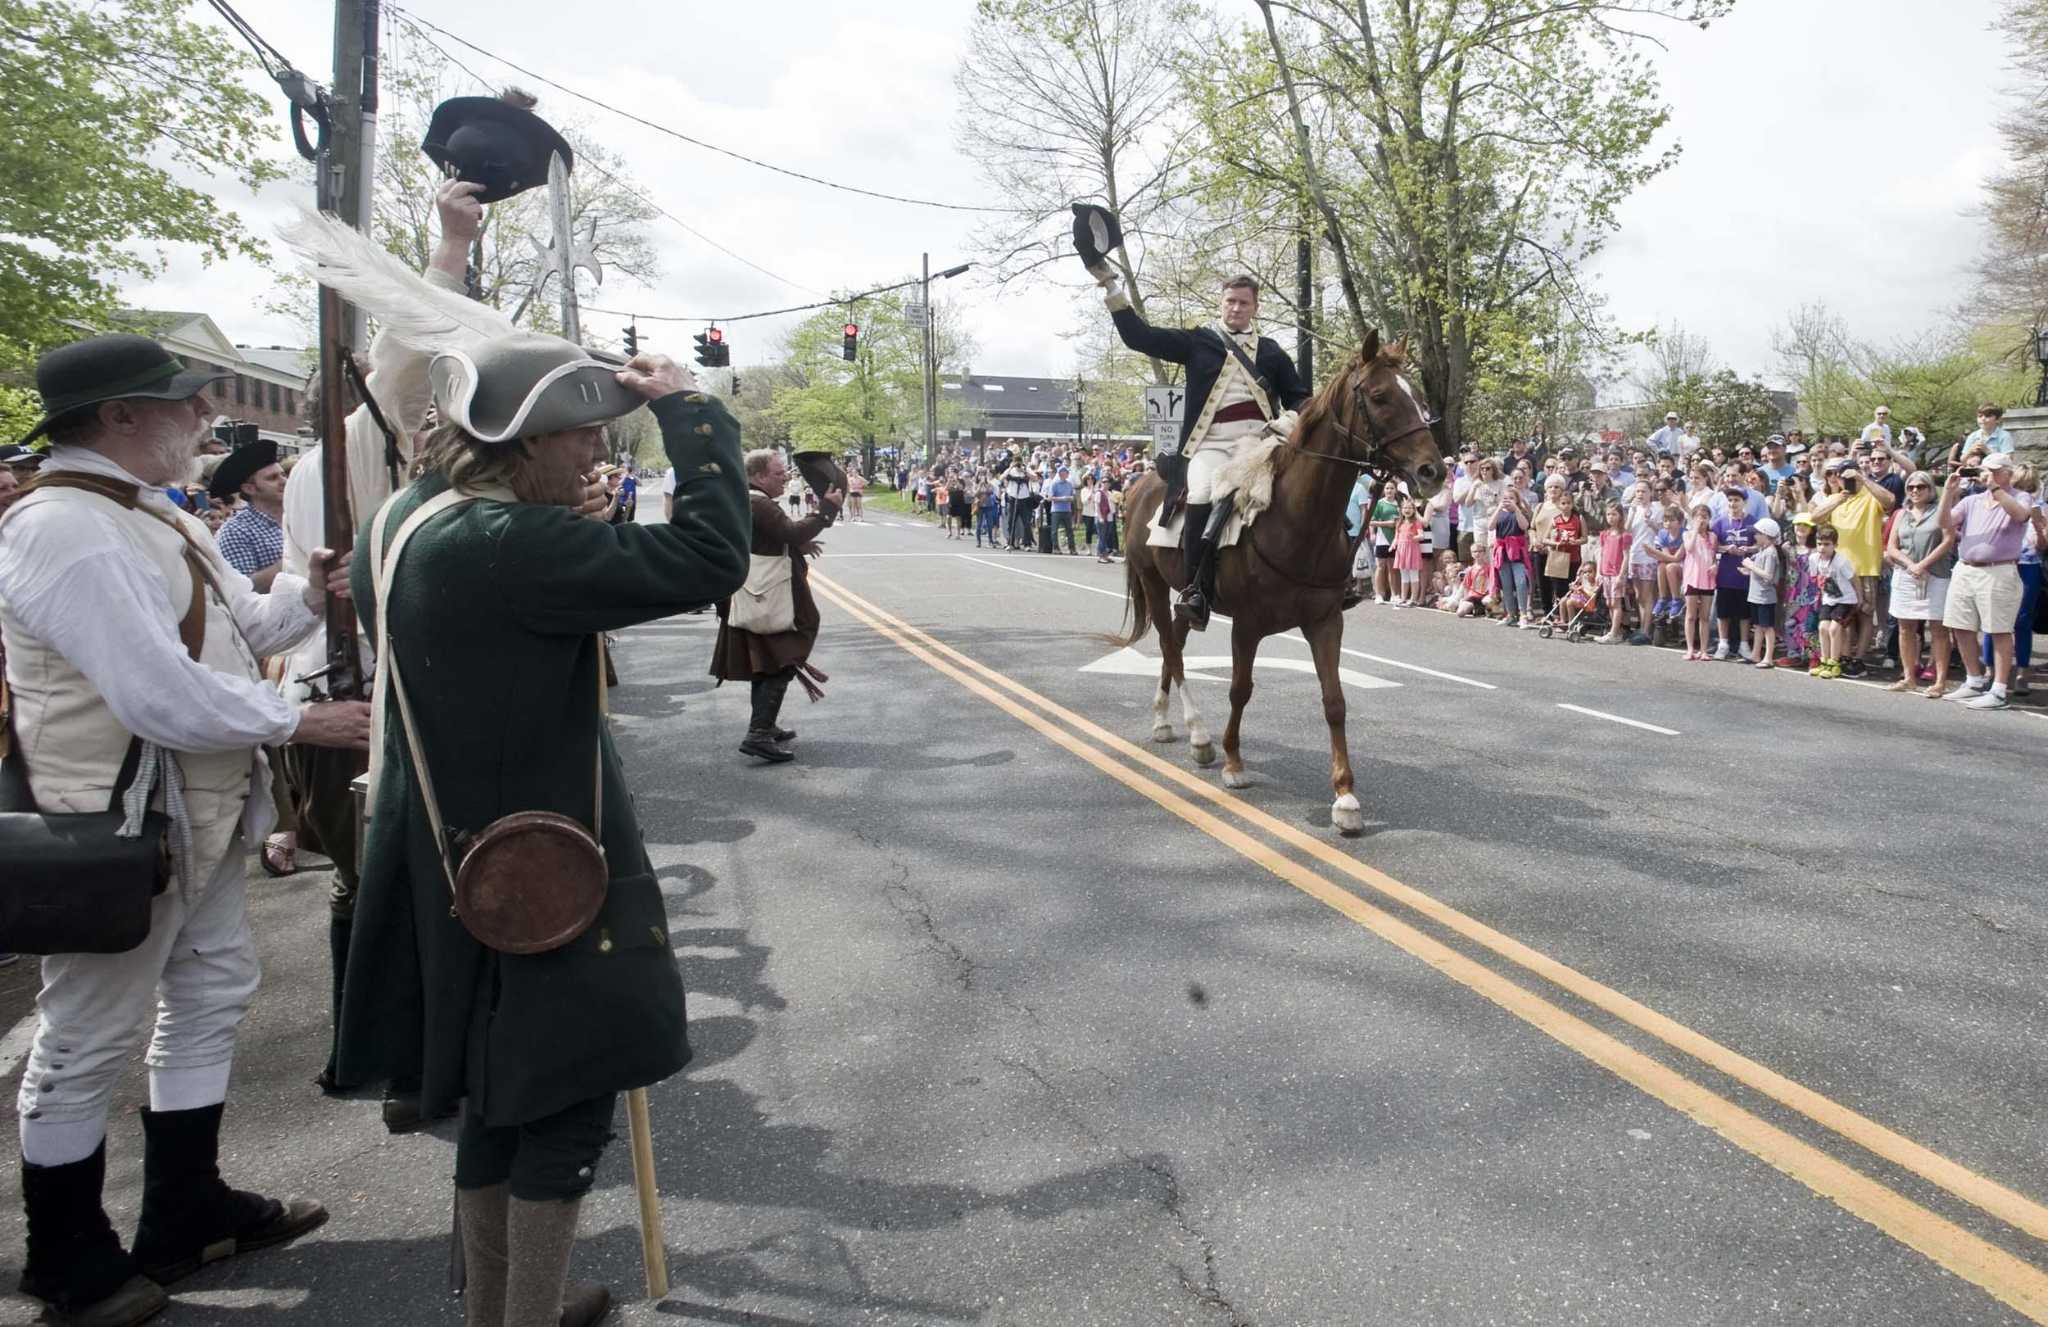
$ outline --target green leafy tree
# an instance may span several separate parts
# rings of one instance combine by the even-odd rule
[[[117,284],[149,278],[163,268],[162,245],[191,245],[209,262],[235,254],[261,260],[265,252],[238,220],[202,188],[179,182],[174,173],[234,179],[253,189],[283,174],[273,148],[280,127],[269,104],[240,81],[254,64],[218,29],[188,21],[186,0],[0,0],[0,202],[0,376],[20,386],[36,352],[79,335],[75,324],[100,325],[114,306]]]
[[[1202,60],[1189,62],[1184,86],[1206,132],[1211,186],[1295,220],[1311,210],[1354,342],[1371,326],[1406,335],[1430,406],[1443,417],[1441,438],[1459,440],[1476,386],[1546,324],[1527,315],[1543,300],[1556,301],[1600,343],[1613,337],[1579,273],[1613,230],[1619,202],[1675,162],[1678,149],[1655,142],[1667,119],[1645,22],[1704,24],[1730,11],[1732,0],[1304,0],[1285,6],[1258,0],[1262,26],[1220,35]],[[1246,153],[1288,143],[1290,157],[1247,162]]]
[[[870,467],[879,446],[923,446],[922,332],[905,318],[901,292],[863,298],[853,318],[861,327],[855,361],[842,357],[844,310],[833,308],[818,311],[788,333],[783,366],[767,414],[784,433],[781,439],[796,449],[826,449],[841,453],[859,450]],[[973,344],[949,306],[934,302],[935,357],[941,374],[964,366]],[[935,427],[940,435],[974,426],[966,411],[941,391]]]

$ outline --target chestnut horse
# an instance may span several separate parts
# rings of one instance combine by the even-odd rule
[[[1224,736],[1224,784],[1235,789],[1250,785],[1239,752],[1241,716],[1252,693],[1254,661],[1263,638],[1299,628],[1311,649],[1330,739],[1333,825],[1346,835],[1362,831],[1364,818],[1355,793],[1345,731],[1346,705],[1339,670],[1344,598],[1349,586],[1352,555],[1345,516],[1354,479],[1362,471],[1405,478],[1412,494],[1425,499],[1442,485],[1446,472],[1427,412],[1404,376],[1405,346],[1400,341],[1383,348],[1374,330],[1354,359],[1302,408],[1292,437],[1275,452],[1271,504],[1235,542],[1216,553],[1217,608],[1229,615],[1233,664],[1231,714]],[[1172,685],[1180,683],[1192,759],[1204,768],[1215,762],[1215,749],[1184,677],[1182,659],[1189,626],[1172,611],[1172,588],[1186,583],[1181,550],[1148,545],[1147,529],[1164,495],[1164,484],[1155,473],[1142,478],[1127,494],[1128,528],[1126,620],[1133,623],[1129,635],[1110,639],[1127,647],[1155,628],[1161,639],[1162,668],[1153,703],[1153,740],[1173,741],[1168,705]]]

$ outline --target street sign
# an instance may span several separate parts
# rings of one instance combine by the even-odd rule
[[[1177,453],[1186,395],[1186,387],[1179,385],[1167,386],[1146,386],[1145,391],[1145,408],[1147,423],[1152,436],[1154,454],[1163,456]]]
[[[904,304],[904,314],[905,322],[911,326],[922,327],[926,321],[927,311],[927,306],[921,302],[911,301]]]

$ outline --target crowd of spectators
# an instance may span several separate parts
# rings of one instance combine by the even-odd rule
[[[1675,413],[1639,444],[1582,446],[1520,437],[1498,454],[1462,447],[1445,488],[1425,500],[1366,476],[1354,489],[1348,523],[1356,544],[1355,597],[1392,608],[1427,608],[1576,639],[1682,648],[1686,659],[1796,669],[1827,679],[1896,671],[1888,689],[1995,709],[2027,693],[2048,512],[2034,468],[2016,462],[2000,406],[1983,406],[1977,430],[1944,450],[1879,407],[1856,436],[1809,439],[1797,428],[1752,445],[1709,445]],[[928,468],[903,466],[889,476],[917,508],[941,520],[947,537],[1002,550],[1119,555],[1124,490],[1146,467],[1127,450],[1042,447],[980,459],[967,452]]]
[[[2048,517],[2033,468],[2017,463],[1997,405],[1984,406],[1975,432],[1945,450],[1930,446],[1916,429],[1895,430],[1884,407],[1856,437],[1808,440],[1797,430],[1749,446],[1705,446],[1674,414],[1640,445],[1580,448],[1519,439],[1502,455],[1463,447],[1446,488],[1419,503],[1400,485],[1361,480],[1351,502],[1358,591],[1374,604],[1441,609],[1463,617],[1613,643],[1679,646],[1689,661],[1737,661],[1756,667],[1802,668],[1818,678],[1861,677],[1873,669],[1898,670],[1888,689],[1995,709],[2026,692]]]
[[[999,451],[983,458],[968,452],[930,467],[900,466],[895,476],[897,486],[920,510],[941,518],[947,539],[973,538],[977,546],[1016,552],[1080,554],[1092,550],[1099,563],[1119,560],[1126,488],[1145,472],[1146,462],[1126,449],[1040,446],[1028,452]]]

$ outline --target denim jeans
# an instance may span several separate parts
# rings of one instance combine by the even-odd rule
[[[1501,608],[1504,617],[1527,615],[1532,611],[1530,596],[1530,579],[1528,569],[1524,563],[1517,561],[1504,561],[1499,570]]]

